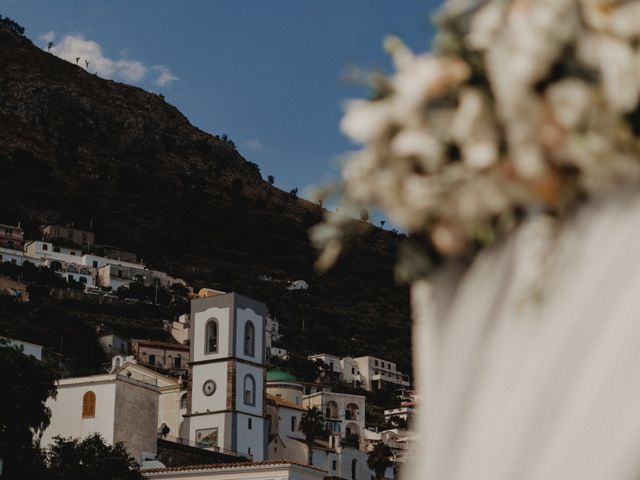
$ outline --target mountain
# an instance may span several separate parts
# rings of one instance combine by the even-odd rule
[[[330,272],[321,276],[312,268],[316,253],[308,241],[308,228],[321,220],[322,207],[276,188],[263,180],[258,166],[242,157],[229,139],[201,131],[163,97],[132,86],[97,77],[34,46],[27,38],[0,28],[0,181],[0,223],[21,223],[29,239],[38,237],[38,226],[45,223],[71,223],[93,230],[99,243],[113,245],[138,253],[148,265],[187,280],[194,288],[206,287],[240,292],[265,302],[280,322],[286,348],[302,354],[324,351],[340,354],[373,354],[396,362],[406,372],[410,372],[410,325],[407,288],[393,283],[393,265],[400,236],[361,222],[359,235],[354,237],[348,252]],[[70,315],[84,328],[99,323],[144,334],[151,324],[160,331],[163,313],[140,315],[140,309],[104,312],[69,302],[55,306],[56,318]],[[47,320],[39,317],[37,304],[20,313],[23,326]],[[310,286],[309,290],[287,291],[287,282],[303,278]],[[12,334],[7,311],[0,309],[0,333]]]

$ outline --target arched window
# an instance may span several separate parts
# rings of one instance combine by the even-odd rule
[[[205,329],[206,329],[206,336],[205,353],[218,353],[218,322],[214,319],[212,319],[207,322]]]
[[[187,407],[187,393],[185,393],[181,396],[180,403],[180,408],[182,409],[186,409]]]
[[[91,418],[95,417],[96,398],[95,393],[91,391],[87,391],[83,396],[82,411],[82,418]]]
[[[352,480],[356,480],[357,466],[357,460],[355,459],[353,459],[351,463],[351,476]]]
[[[246,321],[244,329],[244,354],[248,356],[254,356],[255,352],[255,329],[253,323],[249,321]]]
[[[246,375],[244,379],[244,403],[247,405],[255,406],[255,382],[254,378],[250,375]]]

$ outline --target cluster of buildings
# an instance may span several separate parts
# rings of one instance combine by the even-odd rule
[[[183,280],[172,277],[164,272],[151,269],[137,259],[137,255],[112,246],[95,244],[94,232],[78,229],[71,225],[64,226],[48,225],[41,227],[41,240],[25,240],[22,227],[0,224],[0,263],[7,262],[20,266],[28,262],[33,265],[49,267],[70,283],[77,282],[86,289],[100,289],[116,291],[120,287],[136,282],[149,286],[169,287],[175,283],[186,284]]]
[[[397,371],[395,363],[376,357],[371,356],[351,357],[349,356],[341,358],[327,353],[309,355],[308,359],[314,361],[320,361],[329,366],[329,374],[339,381],[373,392],[383,390],[395,390],[410,387],[410,376]]]
[[[191,312],[168,325],[175,342],[162,342],[138,339],[124,339],[112,333],[100,335],[101,345],[112,357],[109,373],[58,380],[57,397],[48,400],[47,405],[51,410],[51,423],[41,436],[42,447],[51,444],[55,436],[82,438],[96,431],[109,443],[121,441],[142,467],[144,477],[171,480],[181,478],[223,479],[242,478],[319,479],[330,477],[357,480],[368,480],[374,475],[367,465],[368,451],[375,442],[383,441],[391,447],[396,461],[401,462],[408,451],[410,436],[397,430],[375,432],[366,428],[366,400],[364,396],[335,392],[318,384],[311,387],[279,369],[267,370],[267,337],[278,334],[278,324],[268,317],[265,305],[241,294],[210,291],[191,301]],[[322,431],[310,446],[300,428],[304,413],[314,406],[324,415]],[[389,467],[386,478],[394,478],[394,469]]]

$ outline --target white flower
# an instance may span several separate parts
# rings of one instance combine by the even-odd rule
[[[613,109],[621,113],[625,113],[634,109],[638,102],[638,97],[640,90],[640,63],[637,55],[628,43],[606,35],[591,34],[582,36],[578,44],[578,55],[580,59],[590,66],[599,70],[602,77],[602,86],[606,98]]]
[[[393,139],[390,145],[391,150],[394,156],[411,159],[416,159],[426,172],[433,172],[442,164],[443,151],[442,143],[424,130],[412,129],[400,131]]]
[[[583,81],[576,79],[566,79],[553,84],[546,90],[545,95],[552,109],[555,120],[561,125],[568,129],[572,129],[576,128],[584,116],[591,101],[592,92],[589,86]]]
[[[381,135],[388,127],[390,120],[390,112],[388,102],[385,100],[373,101],[359,100],[352,100],[348,102],[345,115],[342,119],[340,126],[342,132],[353,140],[360,143],[366,143]]]

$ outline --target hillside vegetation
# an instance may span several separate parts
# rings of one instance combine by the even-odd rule
[[[308,240],[308,228],[321,219],[321,207],[276,188],[262,179],[259,167],[243,158],[228,139],[198,130],[164,98],[135,87],[100,78],[39,49],[26,38],[0,28],[0,202],[0,223],[21,223],[29,238],[37,238],[40,223],[74,223],[79,227],[93,227],[99,243],[115,245],[138,253],[148,265],[182,278],[196,288],[205,287],[240,292],[265,302],[280,322],[286,348],[301,353],[374,354],[396,362],[406,372],[410,372],[410,326],[407,288],[393,283],[392,269],[399,237],[362,222],[348,252],[329,274],[320,275],[312,269],[316,254]],[[96,325],[111,326],[137,335],[160,336],[162,321],[178,313],[175,309],[160,309],[142,313],[140,308],[114,310],[113,306],[86,307],[76,302],[57,302],[45,298],[20,307],[0,304],[0,333],[27,334],[55,349],[65,348],[59,337],[81,331],[92,342]],[[303,278],[311,285],[307,291],[288,291],[286,282]]]

